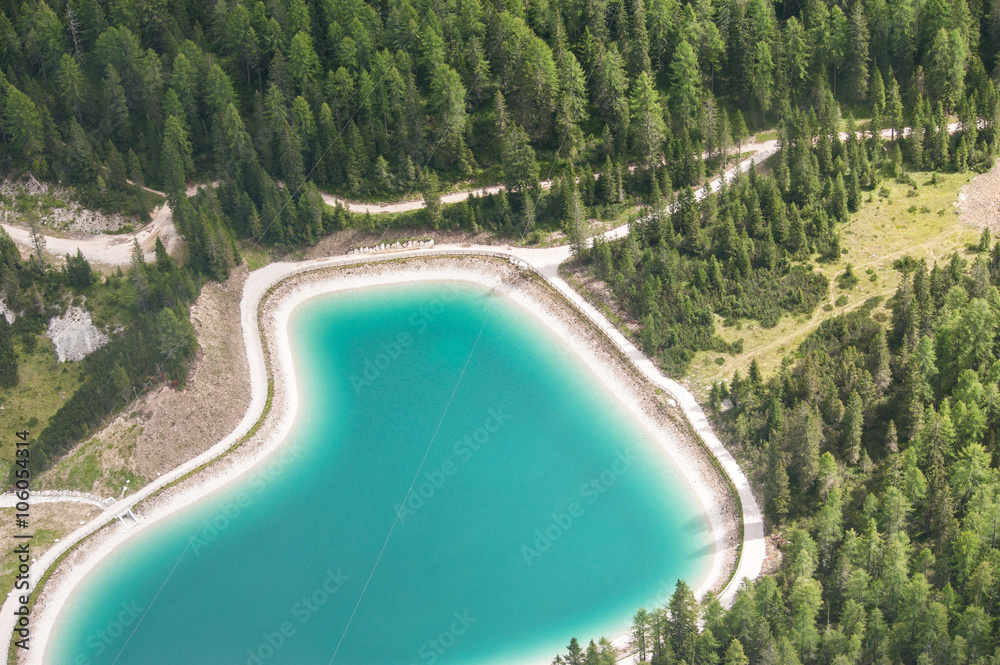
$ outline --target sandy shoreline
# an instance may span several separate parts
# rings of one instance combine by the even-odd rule
[[[684,417],[665,412],[651,385],[644,381],[593,325],[579,325],[588,322],[545,283],[501,260],[486,260],[475,257],[451,257],[374,263],[328,268],[285,281],[289,276],[323,267],[324,260],[299,264],[273,264],[253,273],[245,286],[241,305],[245,342],[251,366],[252,403],[243,422],[229,437],[154,485],[165,485],[203,465],[207,459],[225,451],[254,425],[266,399],[268,355],[264,354],[257,328],[259,323],[275,367],[273,404],[263,426],[246,442],[201,472],[143,502],[135,511],[141,523],[129,530],[116,521],[72,551],[45,587],[34,612],[33,635],[51,635],[54,620],[73,588],[126,538],[171,515],[239,477],[264,472],[277,461],[256,466],[280,446],[291,424],[298,403],[287,335],[281,334],[294,307],[305,299],[330,291],[399,283],[456,279],[498,289],[539,319],[571,347],[652,433],[677,467],[686,474],[712,525],[716,550],[711,568],[698,593],[724,585],[734,567],[739,538],[738,511],[730,497],[728,486],[697,441],[672,419]],[[45,649],[37,644],[21,662],[44,663]],[[65,539],[74,542],[76,533]]]

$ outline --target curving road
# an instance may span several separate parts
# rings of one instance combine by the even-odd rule
[[[79,248],[90,261],[106,265],[126,265],[130,262],[133,239],[138,241],[147,260],[151,260],[156,237],[161,237],[169,252],[180,246],[182,240],[174,225],[171,208],[165,203],[153,211],[153,220],[141,229],[128,234],[70,238],[46,236],[46,250],[53,255],[75,254]],[[387,214],[414,211],[425,207],[422,199],[385,203],[369,203],[352,201],[321,191],[324,202],[332,207],[340,203],[353,213]],[[779,147],[776,139],[748,144],[744,147],[753,154],[725,173],[728,180],[737,170],[746,172],[753,163],[762,162],[777,152]],[[442,203],[449,204],[466,200],[471,193],[478,196],[497,193],[503,189],[502,184],[488,187],[467,189],[441,196]],[[25,247],[31,247],[29,230],[9,224],[0,224],[16,242]],[[714,191],[720,183],[718,178],[695,192],[697,199],[703,198],[708,191]],[[610,238],[623,237],[629,228],[625,224],[606,235]],[[214,182],[209,184],[194,184],[187,189],[187,195],[191,196],[200,188],[218,185]],[[948,125],[949,134],[959,130],[959,122]],[[541,189],[548,189],[553,185],[551,180],[541,181]],[[909,135],[909,127],[896,132],[903,136]],[[881,131],[884,138],[891,137],[891,129]],[[162,192],[145,187],[148,191],[164,196]],[[840,139],[845,140],[848,134],[840,133]]]
[[[173,223],[172,212],[168,204],[164,203],[153,211],[153,219],[149,224],[131,233],[114,235],[91,235],[76,237],[45,236],[46,252],[58,256],[67,254],[75,255],[78,248],[93,263],[114,266],[130,264],[133,240],[138,241],[147,260],[152,260],[156,237],[160,237],[167,249],[172,252],[180,246],[182,239]],[[352,213],[386,214],[419,210],[424,207],[423,199],[418,199],[380,204],[349,201],[321,191],[324,202],[331,206],[342,204]],[[745,172],[753,161],[762,161],[777,152],[777,142],[772,140],[748,145],[747,149],[756,151],[754,155],[741,163],[738,168]],[[444,195],[440,198],[445,205],[466,200],[471,193],[477,196],[499,193],[503,188],[502,184],[489,187],[469,189]],[[0,224],[16,243],[26,248],[32,248],[30,233],[26,228],[9,224]],[[194,184],[187,189],[187,195],[192,196],[198,189],[208,186],[217,186],[217,181],[209,184]],[[618,234],[608,237],[619,237],[627,232],[627,225],[613,231]],[[549,189],[553,185],[550,179],[541,182],[542,189]],[[695,193],[700,197],[704,196],[704,187]],[[736,171],[735,167],[726,173],[728,178]],[[149,191],[164,196],[162,192],[145,188]]]
[[[245,284],[241,307],[243,331],[250,367],[251,385],[251,403],[242,420],[230,434],[197,457],[161,476],[132,495],[119,501],[44,553],[31,568],[32,589],[58,558],[76,544],[164,487],[228,451],[257,421],[265,408],[268,381],[257,321],[257,311],[261,299],[271,286],[295,274],[320,268],[392,259],[402,256],[434,256],[464,254],[484,254],[517,259],[526,263],[606,334],[648,380],[672,395],[731,481],[740,499],[744,529],[740,560],[733,576],[719,596],[721,602],[729,607],[743,582],[759,576],[766,558],[763,516],[748,480],[739,465],[714,433],[706,415],[690,392],[668,377],[609,321],[558,275],[558,266],[570,257],[569,247],[531,248],[504,246],[480,246],[475,249],[447,245],[429,249],[403,249],[375,255],[346,255],[293,263],[272,263],[252,273]],[[76,243],[90,260],[107,263],[127,263],[131,253],[131,238],[127,238],[124,247],[98,239],[91,241],[97,245]],[[726,180],[773,155],[779,149],[776,140],[755,144],[756,153],[725,173]],[[15,622],[16,597],[9,596],[0,612],[0,635],[12,636]],[[421,208],[423,201],[409,201],[371,208],[369,204],[357,212],[391,212]],[[153,226],[161,219],[160,231],[168,222],[174,234],[170,213],[161,209],[152,223],[135,234],[148,233],[143,239],[156,237]],[[719,188],[722,178],[717,178],[695,192],[699,199]],[[628,226],[623,225],[604,235],[613,239],[627,234]],[[469,191],[443,197],[444,201],[463,200]],[[325,194],[327,202],[338,200]]]
[[[664,375],[598,311],[570,287],[558,274],[558,266],[570,257],[570,248],[566,246],[547,248],[513,248],[509,246],[483,246],[473,249],[457,246],[442,246],[432,249],[403,250],[376,255],[347,255],[294,263],[272,263],[252,273],[245,284],[241,307],[244,339],[249,359],[251,380],[251,402],[242,420],[230,434],[197,457],[177,467],[129,496],[123,498],[42,554],[31,568],[32,589],[59,557],[75,545],[156,492],[225,453],[251,429],[263,412],[267,397],[267,376],[257,322],[257,310],[261,299],[271,286],[294,274],[318,268],[390,259],[400,256],[429,256],[455,254],[487,254],[522,260],[546,280],[606,334],[649,380],[674,396],[696,430],[719,461],[739,494],[743,509],[744,537],[739,564],[733,577],[720,595],[722,602],[731,604],[736,591],[745,579],[755,579],[760,573],[764,559],[763,518],[749,483],[739,466],[712,431],[706,416],[692,395],[681,386]],[[81,246],[88,259],[113,263],[116,258],[123,264],[131,258],[131,238],[120,246],[104,244],[105,239],[95,238],[97,245]],[[752,159],[745,160],[724,174],[727,181],[739,171],[746,172],[757,159],[762,161],[777,151],[774,141],[764,143]],[[0,635],[13,635],[16,599],[11,595],[0,611]],[[695,193],[700,198],[722,185],[720,177]],[[605,235],[620,238],[627,233],[629,226],[625,225]],[[139,232],[150,230],[151,224]],[[399,205],[419,205],[414,202]]]

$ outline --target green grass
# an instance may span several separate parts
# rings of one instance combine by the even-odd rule
[[[728,342],[744,339],[744,352],[737,356],[723,355],[724,364],[717,364],[718,352],[698,352],[685,378],[700,393],[705,393],[713,381],[730,378],[736,368],[744,373],[755,356],[765,376],[779,369],[784,357],[794,352],[805,337],[824,320],[859,307],[870,297],[880,296],[884,301],[894,295],[901,275],[892,268],[893,261],[907,254],[917,259],[924,258],[932,265],[956,250],[963,254],[967,245],[977,241],[980,232],[960,221],[954,204],[961,189],[975,174],[967,173],[938,173],[938,185],[930,185],[932,173],[916,171],[913,175],[918,185],[915,196],[907,196],[912,187],[887,179],[873,192],[863,192],[864,200],[860,210],[845,224],[840,226],[842,247],[848,251],[837,262],[813,264],[831,281],[828,298],[820,303],[812,315],[784,316],[774,328],[764,329],[755,321],[744,321],[732,327],[723,327],[721,317],[716,317],[716,332]],[[845,269],[849,261],[859,282],[848,291],[842,291],[835,280]],[[882,186],[889,192],[887,197],[878,196]],[[843,296],[847,296],[847,303],[837,301]]]
[[[117,496],[127,481],[133,487],[140,487],[150,481],[127,470],[130,461],[134,459],[136,446],[143,429],[138,425],[119,422],[98,437],[93,437],[58,460],[56,464],[42,475],[38,482],[39,486],[48,489],[67,489],[94,493],[100,496]]]
[[[43,430],[49,419],[79,387],[82,373],[79,363],[71,362],[61,363],[57,361],[53,344],[47,337],[40,336],[34,352],[27,354],[18,342],[19,384],[13,388],[0,390],[1,419],[5,428],[0,434],[0,472],[6,475],[13,457],[14,441],[12,435],[15,430],[28,429],[34,438]]]
[[[246,262],[249,270],[254,271],[268,264],[270,260],[266,249],[259,246],[242,249],[242,254],[243,258]]]
[[[99,461],[96,453],[90,452],[81,459],[77,465],[70,469],[68,481],[66,487],[83,491],[88,491],[93,488],[94,484],[101,475],[101,470]]]
[[[30,531],[33,535],[29,545],[32,558],[38,557],[52,546],[57,538],[62,538],[79,526],[79,522],[88,519],[88,514],[99,512],[96,507],[80,503],[63,503],[61,504],[39,504],[31,507],[30,518]],[[0,558],[0,575],[5,582],[6,589],[11,590],[19,561],[13,548],[25,541],[13,539],[14,529],[8,529],[0,538],[3,548]],[[6,525],[14,523],[15,508],[2,508],[0,512],[0,519]]]

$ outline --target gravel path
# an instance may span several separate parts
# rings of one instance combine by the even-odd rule
[[[46,236],[46,250],[53,255],[75,254],[79,248],[90,261],[106,265],[127,265],[130,261],[133,240],[137,240],[142,248],[147,260],[151,260],[156,237],[160,237],[170,253],[179,246],[182,240],[174,225],[171,208],[165,203],[153,212],[153,222],[132,233],[113,236],[69,238]],[[355,213],[381,214],[414,211],[425,207],[422,199],[380,204],[349,201],[321,191],[323,201],[332,206],[340,203]],[[778,151],[779,147],[776,139],[745,145],[752,155],[726,173],[727,180],[738,169],[745,172],[752,163],[761,163]],[[466,200],[470,194],[482,195],[498,193],[504,186],[496,185],[491,187],[470,189],[443,195],[442,203],[449,204]],[[31,247],[29,230],[9,224],[0,224],[14,241],[25,247]],[[719,182],[717,178],[706,186],[695,191],[696,197],[701,200],[708,191],[715,191]],[[219,185],[217,181],[207,184],[195,184],[188,188],[186,193],[189,197],[202,187]],[[615,229],[606,235],[610,238],[623,237],[627,232],[627,225]],[[959,130],[958,122],[947,126],[950,134]],[[541,184],[542,189],[551,188],[552,180],[544,180]],[[891,130],[882,130],[883,138],[890,138]],[[145,188],[152,193],[164,195],[156,190]],[[910,130],[904,129],[899,133],[905,136]],[[840,133],[841,140],[846,139],[846,133]]]
[[[45,503],[74,502],[89,504],[103,509],[107,507],[105,503],[99,497],[86,493],[71,491],[43,491],[41,492],[32,492],[29,501],[30,505]],[[19,500],[14,493],[2,493],[0,497],[0,508],[10,508],[15,507]]]
[[[147,261],[153,260],[153,250],[156,238],[160,236],[168,251],[172,252],[179,247],[182,240],[173,222],[171,208],[165,203],[153,212],[153,220],[147,225],[132,233],[110,236],[83,236],[74,238],[46,236],[46,252],[58,256],[69,254],[74,255],[79,248],[90,262],[112,266],[130,264],[133,239],[138,241]],[[353,202],[322,192],[322,199],[329,205],[343,204],[353,213],[385,214],[419,210],[424,207],[423,199],[381,204]],[[740,167],[744,172],[752,161],[760,162],[777,152],[777,143],[773,140],[747,146],[747,150],[756,150],[755,154],[741,163]],[[470,189],[441,196],[442,203],[449,204],[466,200],[470,194],[483,195],[497,193],[504,187],[498,185],[490,187]],[[2,223],[1,225],[16,243],[27,248],[31,247],[31,238],[29,230],[23,227]],[[217,181],[208,185],[198,184],[190,186],[186,192],[189,197],[205,186],[217,186]],[[613,231],[618,234],[610,237],[619,237],[628,231],[626,226]],[[542,189],[551,188],[552,181],[548,180],[541,182]],[[699,189],[700,196],[704,196],[703,189]],[[728,173],[735,173],[735,168]],[[161,195],[155,190],[148,190]]]

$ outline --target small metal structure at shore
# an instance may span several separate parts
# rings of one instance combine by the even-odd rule
[[[127,528],[132,528],[137,525],[138,525],[139,521],[137,517],[134,514],[131,508],[123,513],[117,516],[117,519]],[[131,518],[132,522],[130,523],[125,520],[125,516]]]

